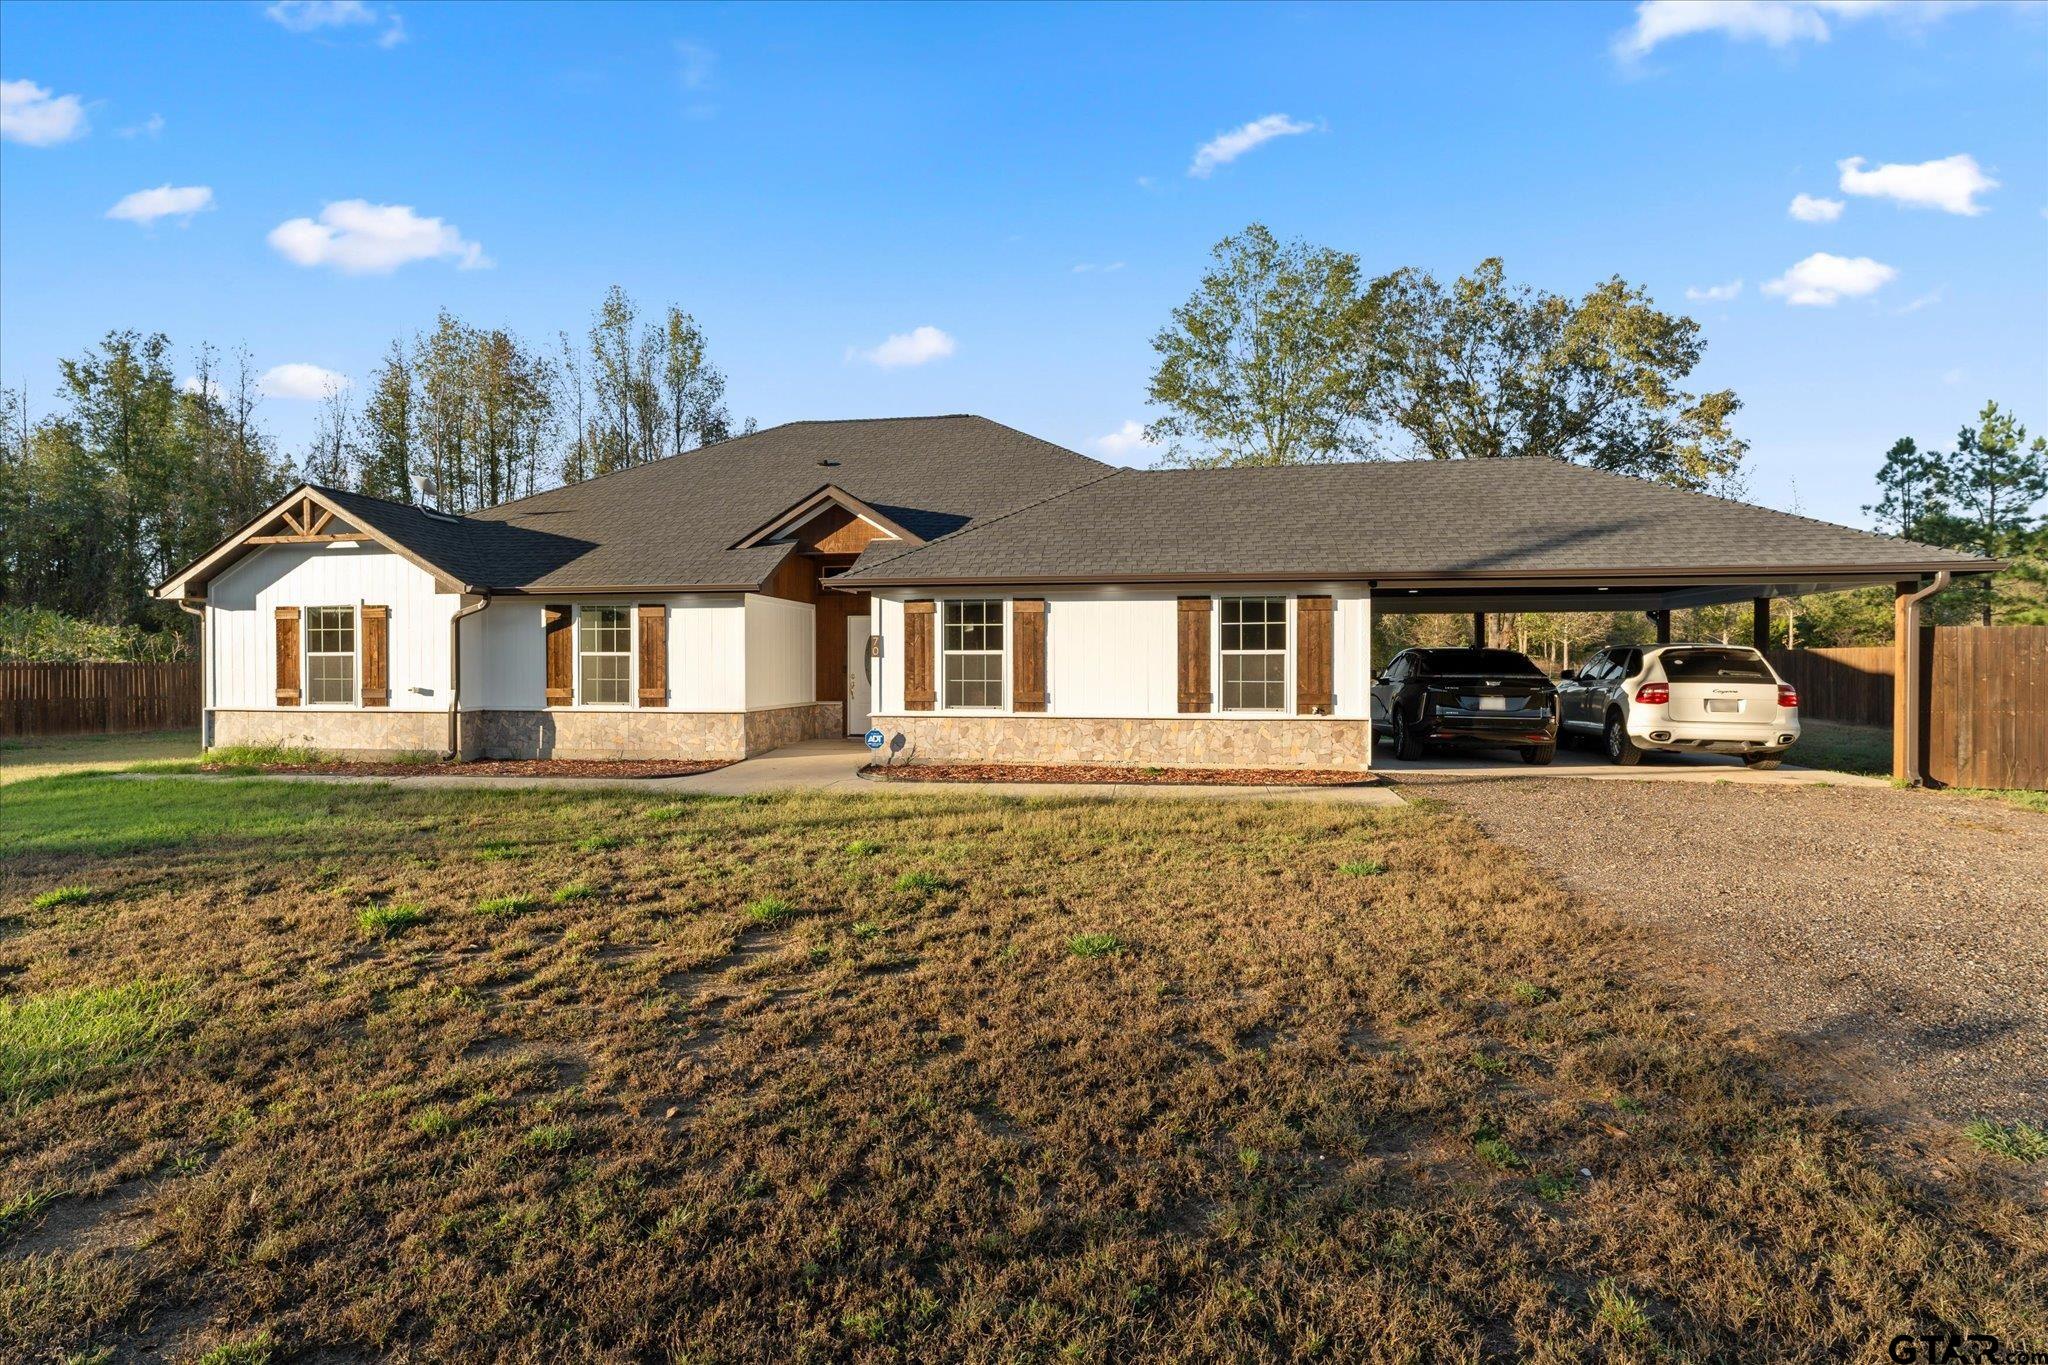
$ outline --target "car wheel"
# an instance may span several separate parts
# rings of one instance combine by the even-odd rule
[[[1779,755],[1772,754],[1743,754],[1742,759],[1746,767],[1762,770],[1769,770],[1779,768],[1781,760]]]
[[[1553,761],[1556,751],[1556,744],[1546,744],[1526,747],[1520,750],[1523,763],[1538,766],[1550,765]]]
[[[1610,761],[1621,766],[1635,766],[1640,764],[1644,752],[1631,740],[1620,713],[1614,713],[1608,719],[1605,730],[1605,750]]]
[[[1423,758],[1423,744],[1421,738],[1414,731],[1405,714],[1397,711],[1393,723],[1393,742],[1396,757],[1409,762]]]

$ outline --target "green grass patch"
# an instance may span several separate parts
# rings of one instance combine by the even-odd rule
[[[1962,1132],[1965,1140],[1987,1152],[2024,1164],[2031,1164],[2048,1159],[2048,1133],[2025,1122],[2005,1124],[1979,1118],[1967,1125]]]
[[[595,853],[619,848],[625,841],[618,835],[591,835],[580,840],[576,845],[577,850],[586,853]]]
[[[880,852],[883,846],[879,841],[862,838],[850,841],[846,846],[846,853],[858,857],[865,857],[872,856]]]
[[[64,1087],[96,1075],[140,1064],[161,1051],[190,1014],[182,985],[158,979],[111,987],[88,987],[0,1002],[0,1099],[18,1107],[42,1099]]]
[[[30,902],[31,907],[38,910],[50,909],[68,904],[80,903],[88,900],[95,894],[90,887],[76,885],[53,888],[34,896]]]
[[[425,914],[424,908],[417,903],[401,902],[390,904],[367,906],[358,913],[357,920],[364,932],[374,937],[387,938],[395,935],[421,920]]]
[[[275,1358],[277,1347],[271,1334],[266,1330],[252,1337],[218,1345],[198,1357],[196,1365],[268,1365]]]
[[[567,1150],[574,1142],[574,1130],[567,1124],[544,1124],[531,1127],[525,1134],[522,1140],[529,1149],[542,1152],[557,1153]]]
[[[1520,1003],[1532,1006],[1544,1004],[1554,998],[1554,994],[1548,988],[1526,981],[1518,980],[1510,983],[1509,989],[1512,996]]]
[[[576,880],[557,888],[549,898],[555,903],[560,904],[593,897],[597,894],[596,888],[586,880]]]
[[[476,855],[479,859],[487,861],[514,861],[529,857],[532,853],[531,849],[514,841],[500,839],[485,841],[477,846]]]
[[[1594,1323],[1624,1342],[1640,1340],[1650,1333],[1650,1321],[1641,1303],[1612,1279],[1602,1279],[1595,1284],[1591,1294]]]
[[[1524,1165],[1523,1160],[1506,1141],[1490,1128],[1483,1127],[1474,1131],[1472,1138],[1474,1152],[1482,1160],[1502,1170],[1516,1170]]]
[[[689,808],[682,805],[666,805],[647,809],[642,814],[644,819],[663,822],[681,819],[689,815]]]
[[[207,750],[202,761],[210,767],[257,769],[278,765],[312,765],[338,762],[338,757],[318,749],[275,745],[226,745]]]
[[[54,1202],[60,1192],[56,1187],[45,1188],[24,1192],[0,1201],[0,1240],[4,1240],[39,1219],[44,1211]]]
[[[440,1107],[431,1107],[413,1116],[409,1125],[414,1132],[429,1138],[437,1138],[447,1133],[455,1126],[454,1121]]]
[[[477,913],[484,915],[509,917],[519,915],[533,908],[539,902],[532,896],[514,894],[484,899],[478,902],[476,907]]]
[[[1538,1173],[1533,1179],[1532,1186],[1540,1198],[1550,1202],[1561,1202],[1567,1199],[1576,1191],[1576,1181],[1571,1175],[1547,1173]]]
[[[1385,864],[1376,859],[1367,858],[1348,861],[1340,865],[1339,870],[1344,875],[1356,877],[1370,877],[1382,875],[1386,870]]]
[[[773,926],[781,924],[796,914],[796,907],[785,898],[770,895],[759,898],[749,903],[745,908],[745,915],[750,922],[758,925]]]
[[[1086,933],[1070,938],[1067,945],[1070,955],[1085,959],[1090,959],[1118,953],[1124,945],[1121,939],[1115,935],[1106,933]]]
[[[933,872],[920,870],[902,873],[896,879],[894,884],[897,891],[924,893],[934,892],[946,889],[948,885],[946,879]]]

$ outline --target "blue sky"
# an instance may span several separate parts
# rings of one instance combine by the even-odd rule
[[[761,420],[976,411],[1087,452],[1145,464],[1150,453],[1106,438],[1148,418],[1149,338],[1193,287],[1214,241],[1250,222],[1358,253],[1372,272],[1413,264],[1449,277],[1497,253],[1514,279],[1573,293],[1617,272],[1703,322],[1710,351],[1695,384],[1738,390],[1758,501],[1860,523],[1871,471],[1897,435],[1940,445],[1991,396],[2048,430],[2048,14],[2041,6],[1845,7],[1790,1],[1711,10],[1663,5],[888,8],[405,5],[42,5],[11,0],[0,12],[7,120],[0,148],[0,378],[52,404],[57,362],[120,326],[252,348],[258,369],[311,365],[361,380],[392,338],[428,327],[438,307],[539,340],[582,330],[606,286],[617,281],[646,306],[680,302],[706,326],[736,413]],[[290,449],[305,439],[315,408],[283,369],[262,412]],[[1254,125],[1199,164],[1199,148]]]

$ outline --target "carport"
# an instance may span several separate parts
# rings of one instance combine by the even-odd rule
[[[1868,564],[1791,565],[1770,573],[1672,565],[1591,573],[1480,570],[1419,581],[1379,581],[1372,583],[1375,614],[1469,615],[1473,644],[1486,645],[1486,615],[1507,613],[1640,612],[1653,624],[1657,643],[1672,643],[1672,612],[1681,609],[1751,603],[1751,644],[1767,652],[1773,599],[1886,585],[1893,589],[1895,673],[1892,776],[1896,780],[1921,784],[1919,730],[1924,721],[1926,662],[1922,651],[1908,646],[1919,638],[1923,601],[1960,577],[1988,574],[2004,566],[1998,562],[1936,551],[1938,558],[1914,565],[1905,555],[1873,554]],[[1929,549],[1909,542],[1868,537],[1884,548],[1909,552]]]

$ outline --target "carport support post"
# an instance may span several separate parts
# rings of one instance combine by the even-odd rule
[[[1472,644],[1474,648],[1484,648],[1487,643],[1486,616],[1484,612],[1474,612],[1472,616]]]
[[[1668,609],[1653,611],[1647,613],[1654,624],[1657,644],[1662,645],[1671,643],[1671,613]]]
[[[1769,649],[1770,633],[1771,599],[1767,597],[1758,597],[1753,600],[1753,646],[1761,654]]]

